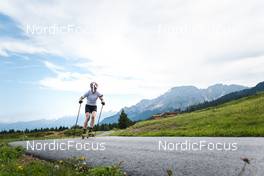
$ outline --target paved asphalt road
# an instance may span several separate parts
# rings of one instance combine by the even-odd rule
[[[122,162],[121,168],[129,175],[155,175],[159,176],[163,175],[167,175],[167,169],[171,170],[175,176],[234,176],[264,176],[264,138],[207,138],[195,137],[191,138],[187,137],[97,137],[83,140],[79,139],[69,139],[51,140],[20,142],[12,142],[11,145],[21,145],[29,149],[27,152],[41,158],[54,160],[67,158],[75,156],[86,156],[88,164],[95,166],[116,164]],[[247,157],[251,164],[246,164],[242,159]],[[53,150],[55,145],[61,145],[60,150]],[[193,145],[193,150],[186,150],[186,146],[190,147],[189,144]],[[200,144],[202,150],[197,150],[197,143]],[[217,147],[218,150],[209,150]],[[166,151],[163,149],[167,147]],[[33,146],[35,147],[33,151]]]

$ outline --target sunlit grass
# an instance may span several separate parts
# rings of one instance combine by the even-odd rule
[[[115,176],[122,176],[126,174],[120,169],[120,165],[118,164],[112,166],[102,167],[91,167],[86,163],[87,159],[83,156],[73,158],[64,160],[54,161],[47,161],[36,158],[25,154],[25,150],[21,147],[12,147],[7,144],[13,141],[28,140],[39,139],[37,140],[46,139],[55,139],[73,137],[74,135],[74,130],[71,129],[59,132],[54,131],[44,132],[20,133],[1,134],[0,139],[1,139],[0,146],[0,176],[104,176],[108,175]],[[82,130],[77,128],[75,137],[79,137],[78,136]]]
[[[119,164],[113,166],[103,167],[91,167],[86,163],[87,159],[83,156],[73,158],[64,160],[54,161],[49,161],[41,160],[37,158],[31,156],[25,155],[25,150],[21,147],[10,147],[6,142],[0,142],[0,175],[7,176],[52,176],[104,176],[108,175],[115,176],[122,176],[126,174],[121,171]]]
[[[218,106],[190,113],[183,114],[173,117],[155,120],[149,120],[138,123],[132,126],[125,130],[115,132],[111,135],[130,136],[264,136],[264,93],[262,93],[257,95],[245,98]]]

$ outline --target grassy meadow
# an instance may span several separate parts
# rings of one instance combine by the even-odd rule
[[[122,176],[126,174],[120,169],[120,163],[113,166],[103,167],[90,167],[86,162],[86,158],[82,156],[77,157],[64,160],[56,161],[47,161],[31,156],[25,154],[25,150],[21,147],[12,147],[8,145],[9,142],[14,141],[24,140],[43,139],[53,139],[66,138],[73,137],[74,131],[75,130],[71,129],[66,130],[62,131],[33,132],[29,133],[18,133],[0,134],[0,176],[104,176],[108,175],[115,176]],[[82,131],[81,129],[76,129],[76,136],[80,135]]]
[[[185,113],[172,117],[154,120],[149,120],[140,122],[124,130],[120,130],[113,133],[111,135],[126,136],[212,136],[216,137],[219,136],[236,137],[253,136],[257,137],[264,136],[264,93],[261,93],[254,96],[247,97],[218,106],[205,109],[197,111],[190,113]]]

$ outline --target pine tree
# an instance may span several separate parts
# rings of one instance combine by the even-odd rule
[[[124,129],[131,125],[132,123],[132,121],[128,118],[126,113],[125,113],[123,109],[122,109],[119,120],[118,121],[118,126],[120,129]]]

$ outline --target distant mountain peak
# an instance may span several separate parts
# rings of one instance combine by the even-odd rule
[[[125,111],[132,120],[143,120],[149,117],[154,114],[167,111],[172,111],[176,109],[180,109],[184,110],[186,108],[191,105],[197,104],[206,101],[210,101],[218,98],[229,93],[242,90],[248,87],[237,85],[226,85],[219,83],[221,84],[216,84],[209,87],[205,89],[200,89],[196,87],[191,85],[174,87],[170,89],[166,92],[156,98],[148,100],[149,99],[144,99],[134,105],[130,107],[125,107]],[[119,116],[118,114],[104,119],[101,123],[110,123],[117,122]]]
[[[189,85],[185,85],[187,86],[177,86],[170,89],[169,91],[181,90],[184,89],[184,90],[189,89],[199,89],[197,87]]]
[[[10,123],[0,123],[0,131],[5,130],[13,129],[16,130],[22,130],[29,129],[29,130],[37,128],[39,129],[42,128],[47,128],[64,126],[65,127],[70,127],[74,125],[76,120],[76,115],[72,115],[74,116],[66,116],[55,119],[49,119],[51,120],[46,119],[42,119],[29,121],[21,121]],[[116,112],[110,111],[106,111],[102,113],[102,119],[110,116],[116,114]],[[85,118],[84,117],[84,113],[85,112],[81,113],[79,119],[78,124],[81,125],[83,124]]]
[[[259,83],[254,87],[257,88],[263,88],[264,86],[264,81]]]
[[[207,89],[219,87],[228,86],[230,85],[221,84],[223,83],[217,83],[219,84],[215,84],[208,87]]]

